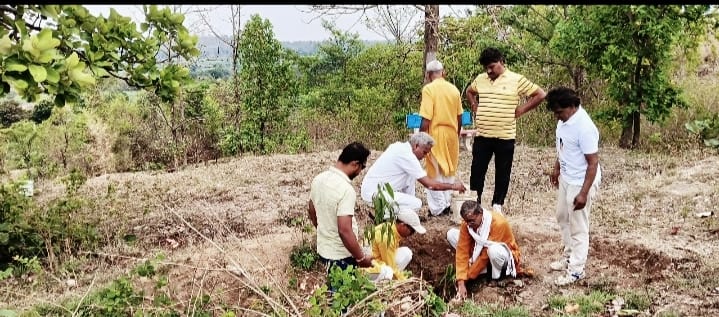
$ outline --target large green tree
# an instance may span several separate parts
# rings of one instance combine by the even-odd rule
[[[171,101],[179,93],[181,85],[189,81],[189,71],[178,63],[199,55],[199,51],[196,47],[197,37],[191,35],[183,25],[184,15],[180,13],[173,13],[169,8],[159,9],[155,6],[144,6],[145,20],[138,26],[130,18],[121,16],[112,8],[108,17],[91,15],[85,7],[76,5],[0,5],[0,97],[13,89],[22,97],[30,101],[36,101],[46,94],[53,96],[56,104],[62,106],[67,102],[76,102],[82,91],[95,83],[96,78],[109,77],[120,78],[132,86],[149,89],[166,101]]]
[[[621,147],[627,148],[636,146],[640,138],[640,116],[643,115],[651,122],[661,121],[670,114],[672,107],[685,105],[679,90],[670,80],[670,68],[673,50],[677,44],[696,45],[696,41],[692,42],[685,40],[695,34],[705,34],[704,26],[710,17],[707,13],[709,6],[703,5],[679,6],[628,5],[616,6],[579,6],[570,8],[569,18],[560,22],[557,26],[558,35],[551,40],[554,51],[565,59],[573,59],[580,62],[607,81],[607,94],[619,105],[610,115],[622,121],[623,127],[620,143]]]
[[[306,99],[310,105],[334,113],[350,107],[354,96],[353,91],[353,80],[362,74],[352,73],[350,62],[355,59],[365,48],[357,33],[343,32],[327,21],[323,21],[323,27],[333,35],[319,45],[316,57],[310,57],[315,61],[307,72],[309,88],[314,92]]]
[[[280,134],[296,100],[297,80],[290,54],[273,35],[272,23],[256,14],[251,16],[240,36],[239,44],[241,100],[242,104],[242,118],[240,129],[241,151],[249,151],[268,152],[276,142],[281,142]]]
[[[539,68],[532,73],[536,76],[540,75],[550,83],[571,82],[572,87],[583,97],[587,95],[585,89],[585,70],[583,65],[574,59],[553,52],[549,44],[556,34],[555,29],[558,23],[569,18],[570,11],[568,5],[517,5],[515,6],[484,6],[486,14],[491,17],[492,24],[498,32],[499,37],[514,51],[527,66]]]

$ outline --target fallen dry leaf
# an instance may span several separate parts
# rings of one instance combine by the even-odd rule
[[[580,307],[580,305],[578,304],[567,304],[564,309],[567,314],[573,314],[579,311]]]

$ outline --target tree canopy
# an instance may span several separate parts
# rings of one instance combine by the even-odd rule
[[[567,58],[579,61],[607,81],[608,85],[607,93],[620,106],[610,115],[623,121],[623,130],[620,145],[624,147],[636,146],[639,139],[641,113],[652,122],[663,120],[669,114],[672,107],[685,105],[681,92],[671,81],[668,72],[674,47],[680,42],[682,37],[696,36],[696,31],[703,35],[707,24],[709,5],[679,6],[624,5],[626,6],[576,6],[567,20],[560,22],[557,28],[559,36],[551,40],[555,52]]]
[[[94,84],[97,78],[110,77],[120,78],[132,86],[151,90],[166,101],[173,100],[182,85],[190,79],[189,70],[177,63],[199,55],[200,51],[196,47],[197,39],[183,26],[184,14],[174,13],[168,8],[159,9],[155,6],[144,6],[145,22],[140,23],[139,28],[131,18],[122,16],[112,9],[108,17],[91,15],[85,7],[76,5],[1,5],[0,11],[0,96],[7,94],[12,88],[23,98],[29,101],[36,101],[44,94],[54,96],[56,105],[62,106],[67,102],[76,102],[82,90]]]

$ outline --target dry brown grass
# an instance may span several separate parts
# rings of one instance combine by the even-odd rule
[[[105,220],[100,228],[108,242],[106,246],[90,254],[79,255],[74,270],[59,270],[36,286],[18,291],[19,284],[3,283],[0,305],[24,309],[42,302],[57,303],[63,298],[80,298],[90,289],[99,289],[143,261],[159,253],[165,254],[172,296],[185,302],[201,291],[232,307],[269,312],[274,307],[230,274],[233,265],[244,269],[257,287],[269,286],[271,299],[291,310],[284,298],[290,298],[300,312],[308,307],[307,299],[324,280],[322,271],[300,273],[290,268],[289,255],[292,247],[313,236],[303,232],[301,226],[292,226],[292,219],[305,216],[311,178],[329,166],[338,158],[339,150],[294,155],[248,156],[189,166],[173,173],[151,172],[108,174],[89,179],[79,192],[94,203],[87,214]],[[645,284],[663,294],[664,301],[657,301],[655,309],[670,308],[689,314],[700,312],[711,314],[718,311],[706,300],[685,301],[686,294],[707,295],[707,284],[716,281],[698,278],[691,272],[714,272],[719,248],[716,243],[716,207],[719,189],[719,159],[713,151],[692,150],[675,153],[634,152],[603,146],[600,155],[603,172],[603,183],[592,214],[592,250],[588,269],[590,274],[586,283],[569,289],[578,292],[601,281],[631,288]],[[496,287],[483,288],[475,297],[478,301],[523,304],[539,316],[547,297],[558,291],[551,285],[551,277],[545,268],[559,250],[559,239],[554,216],[555,190],[549,186],[547,174],[554,159],[553,147],[535,148],[517,146],[511,184],[505,209],[521,245],[524,261],[539,273],[537,278],[525,281],[525,286],[511,291]],[[38,200],[45,201],[62,193],[62,186],[48,181],[38,185]],[[426,218],[425,223],[429,230],[440,234],[453,224],[447,219]],[[471,154],[461,152],[459,178],[468,182]],[[415,254],[415,261],[438,261],[438,268],[451,263],[451,259]],[[485,189],[485,201],[492,195],[494,172],[490,166]],[[707,219],[695,218],[694,211],[715,210],[715,216]],[[77,279],[78,288],[67,288],[63,282],[70,277]],[[649,266],[642,260],[649,257],[665,265]],[[131,234],[137,236],[137,242],[127,243],[121,238]],[[444,237],[426,237],[442,245]],[[644,266],[639,272],[633,269],[634,261]],[[425,198],[422,186],[418,184],[418,197]],[[381,153],[372,151],[370,165]],[[288,283],[290,277],[297,279],[294,287]],[[669,232],[676,226],[681,227],[675,235]],[[353,182],[359,187],[363,174]],[[672,286],[682,284],[681,290]]]
[[[95,176],[113,172],[116,171],[115,166],[115,160],[112,148],[117,136],[111,132],[107,125],[96,117],[94,116],[88,116],[88,130],[91,141],[89,144],[89,152],[86,159],[87,172],[91,175]]]

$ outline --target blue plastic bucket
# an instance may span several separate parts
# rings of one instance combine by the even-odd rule
[[[406,115],[406,124],[407,128],[411,129],[420,128],[422,120],[422,117],[417,113],[414,113]]]
[[[462,114],[461,120],[462,126],[464,126],[471,125],[472,123],[471,112],[469,111],[464,111]]]

